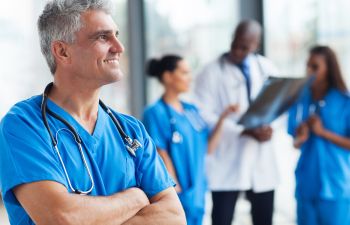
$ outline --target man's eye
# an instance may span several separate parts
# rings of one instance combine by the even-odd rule
[[[107,35],[100,35],[98,38],[101,40],[107,40],[108,39]]]

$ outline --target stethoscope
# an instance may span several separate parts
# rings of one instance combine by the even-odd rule
[[[167,104],[162,97],[161,100],[160,100],[165,110],[167,116],[169,120],[170,126],[171,137],[170,141],[175,144],[177,144],[182,143],[183,139],[183,138],[182,134],[178,131],[176,124],[177,123],[176,119],[171,111],[170,107]],[[184,111],[184,114],[190,123],[193,128],[198,132],[199,132],[204,129],[205,125],[206,126],[205,122],[200,120],[196,117],[190,112]]]
[[[47,130],[49,134],[54,148],[58,156],[60,162],[62,166],[68,183],[68,185],[72,192],[77,194],[84,195],[90,194],[94,187],[94,181],[92,175],[88,166],[86,160],[82,147],[82,141],[79,135],[73,126],[71,125],[64,119],[57,114],[50,110],[47,106],[48,95],[54,83],[49,83],[46,87],[42,96],[41,109],[42,119]],[[62,158],[58,148],[58,143],[57,134],[55,139],[49,126],[47,120],[46,113],[50,114],[51,116],[65,124],[70,132],[74,137],[75,142],[77,143],[80,154],[85,168],[88,174],[91,184],[90,188],[88,190],[84,191],[73,188],[72,184],[65,165]],[[99,99],[99,104],[103,109],[110,117],[115,125],[123,140],[126,148],[129,153],[134,157],[136,157],[136,151],[143,146],[141,144],[137,139],[133,139],[126,135],[119,122],[113,114],[111,110]]]
[[[324,99],[316,101],[310,103],[307,109],[306,115],[308,116],[317,115],[320,113],[321,109],[325,107],[326,106],[326,102]],[[299,123],[303,122],[304,116],[304,104],[302,103],[297,103],[297,107],[296,118],[297,123]]]

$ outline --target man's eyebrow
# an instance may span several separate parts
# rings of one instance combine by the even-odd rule
[[[114,31],[112,30],[99,30],[101,31],[97,31],[93,33],[90,35],[88,36],[91,38],[95,38],[99,36],[100,35],[106,35],[110,34],[119,33],[119,30]]]

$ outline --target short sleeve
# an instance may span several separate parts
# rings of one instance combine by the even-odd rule
[[[346,105],[347,106],[346,109],[347,113],[345,121],[346,121],[346,137],[350,137],[350,97],[348,97]]]
[[[292,135],[290,136],[295,136],[296,130],[296,120],[297,108],[297,104],[295,104],[289,109],[288,114],[288,134]]]
[[[167,150],[168,146],[169,137],[168,136],[168,131],[171,129],[167,127],[169,122],[165,120],[166,116],[167,115],[160,115],[159,116],[160,112],[156,112],[155,108],[150,108],[145,110],[143,117],[143,121],[144,125],[150,136],[153,140],[157,148],[164,150]]]
[[[156,151],[156,147],[152,140],[146,131],[142,124],[140,124],[144,138],[143,147],[143,154],[138,169],[139,177],[141,177],[140,182],[140,187],[147,195],[150,198],[162,191],[170,187],[176,186],[174,182],[170,176],[162,160]]]
[[[308,88],[310,84],[306,84],[304,88],[302,89],[301,93],[297,99],[288,111],[288,134],[289,134],[294,137],[295,136],[297,127],[304,121],[307,117],[306,113],[304,112],[306,103],[307,96],[309,95],[309,88]]]
[[[48,180],[54,181],[65,184],[65,177],[60,168],[56,157],[54,154],[49,137],[43,138],[42,132],[46,131],[43,127],[36,125],[40,122],[33,123],[33,121],[29,121],[17,115],[13,115],[9,116],[6,116],[1,123],[0,128],[0,185],[3,197],[5,202],[10,202],[15,204],[19,204],[13,194],[12,189],[18,185],[37,181]]]

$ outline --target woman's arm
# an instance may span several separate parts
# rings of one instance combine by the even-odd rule
[[[350,150],[350,138],[346,137],[344,137],[324,128],[322,122],[318,116],[314,115],[313,117],[312,115],[308,121],[309,126],[311,130],[314,133],[319,136],[324,138],[341,147],[346,149]]]
[[[293,144],[295,148],[299,148],[308,140],[309,136],[309,129],[308,124],[304,122],[305,123],[302,123],[297,127],[295,135]]]
[[[213,153],[217,146],[219,142],[221,135],[222,131],[222,127],[225,119],[232,113],[235,112],[237,112],[238,108],[238,105],[230,105],[230,106],[226,108],[226,110],[220,115],[219,119],[214,128],[209,138],[208,145],[208,154],[209,154]]]
[[[157,150],[159,154],[163,160],[166,167],[171,176],[174,180],[176,184],[175,189],[177,193],[180,193],[182,190],[181,185],[179,184],[175,168],[169,155],[167,151],[162,149],[157,148]]]

